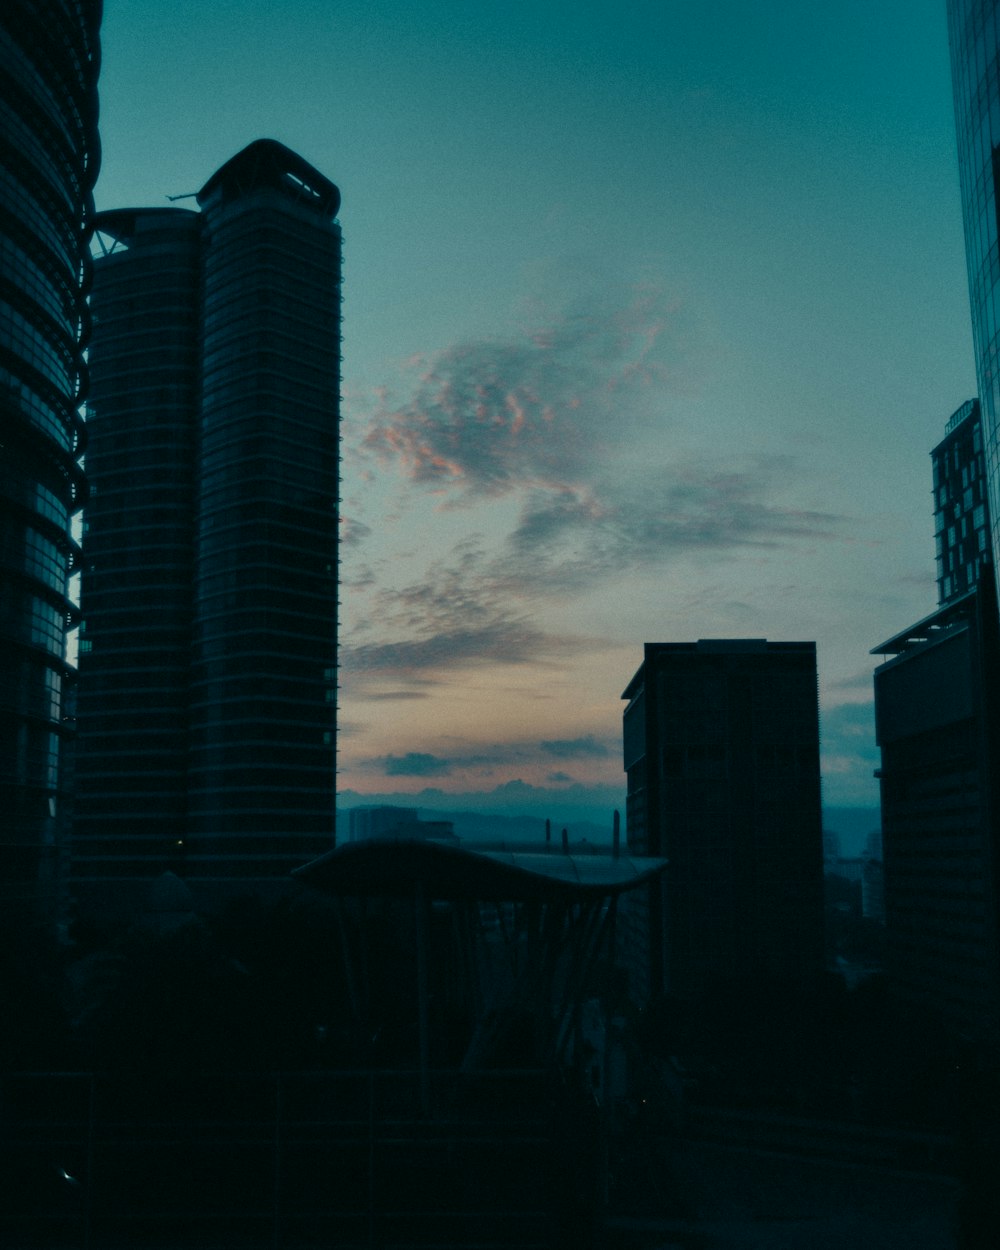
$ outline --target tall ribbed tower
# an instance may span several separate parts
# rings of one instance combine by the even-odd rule
[[[338,188],[300,157],[275,141],[260,139],[229,160],[197,193],[200,210],[127,210],[101,215],[96,222],[105,253],[95,260],[92,425],[88,466],[96,497],[87,512],[80,695],[79,814],[74,836],[74,872],[81,901],[137,896],[127,886],[171,869],[211,895],[213,884],[226,891],[270,888],[298,865],[334,845],[341,248]]]
[[[0,831],[0,910],[6,915],[23,907],[50,913],[57,897],[66,793],[62,756],[71,724],[72,669],[66,663],[66,633],[76,616],[67,591],[80,554],[71,524],[84,499],[83,453],[84,429],[79,410],[86,386],[84,355],[89,327],[84,297],[89,279],[88,244],[99,155],[97,90],[101,4],[95,0],[8,0],[0,15]]]
[[[994,566],[1000,567],[1000,254],[997,247],[1000,234],[1000,36],[1000,0],[948,0],[948,15],[959,168],[975,357],[982,417],[983,448],[991,517],[991,547]]]
[[[192,591],[199,371],[200,216],[197,212],[169,207],[99,213],[95,229],[94,327],[90,353],[91,388],[87,405],[88,465],[92,493],[86,511],[79,667],[76,818],[74,828],[74,873],[146,872],[150,864],[172,865],[180,859],[187,830],[188,717],[192,628]]]

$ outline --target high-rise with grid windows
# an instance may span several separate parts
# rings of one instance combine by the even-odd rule
[[[690,994],[712,977],[806,985],[820,973],[823,959],[822,849],[816,647],[814,642],[771,642],[762,639],[708,640],[685,643],[645,643],[643,662],[626,689],[623,732],[627,793],[627,837],[631,853],[667,858],[668,866],[661,880],[630,898],[624,925],[624,943],[633,995],[641,1002],[660,993]]]
[[[132,893],[126,886],[171,870],[190,881],[254,890],[285,878],[290,869],[331,848],[334,841],[341,250],[338,188],[300,157],[275,141],[259,140],[240,152],[210,178],[197,196],[200,212],[177,208],[112,211],[97,216],[88,468],[94,488],[84,536],[77,807],[73,862],[76,891],[83,904]]]
[[[1000,859],[997,830],[1000,789],[997,765],[1000,728],[995,694],[1000,676],[1000,648],[993,569],[989,556],[990,509],[985,493],[979,404],[974,400],[965,402],[948,421],[944,438],[932,451],[938,594],[938,610],[873,649],[883,660],[874,673],[876,734],[881,753],[880,779],[888,973],[895,992],[935,1014],[969,1039],[1000,1039]]]

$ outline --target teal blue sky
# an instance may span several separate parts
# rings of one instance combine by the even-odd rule
[[[621,792],[620,697],[647,641],[744,636],[818,640],[826,801],[838,805],[876,803],[869,649],[935,606],[929,451],[974,385],[943,0],[848,0],[820,5],[782,0],[410,3],[106,0],[101,91],[103,158],[98,207],[152,204],[198,189],[219,164],[252,139],[268,134],[296,149],[342,187],[345,246],[343,672],[341,786],[355,793],[488,793],[505,786],[523,810],[590,795],[613,804]]]

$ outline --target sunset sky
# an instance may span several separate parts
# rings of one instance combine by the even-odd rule
[[[724,637],[817,640],[825,801],[838,806],[877,804],[869,648],[935,608],[930,453],[951,413],[975,392],[943,0],[717,0],[503,0],[395,0],[105,0],[99,208],[165,204],[165,196],[195,192],[231,154],[261,135],[284,141],[341,186],[345,244],[341,790],[363,795],[408,794],[433,807],[450,801],[535,813],[621,805],[621,693],[641,659],[642,642]]]

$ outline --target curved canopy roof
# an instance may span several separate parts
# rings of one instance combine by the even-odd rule
[[[303,883],[328,893],[352,896],[412,896],[418,884],[427,898],[445,900],[484,900],[515,901],[560,897],[568,899],[617,895],[648,880],[664,870],[667,860],[606,855],[472,849],[422,840],[368,840],[346,844],[294,871],[293,875]]]
[[[92,221],[95,234],[105,235],[119,242],[128,243],[140,228],[154,226],[182,230],[197,231],[200,227],[200,215],[195,210],[172,206],[160,207],[130,207],[105,210],[95,214]]]

